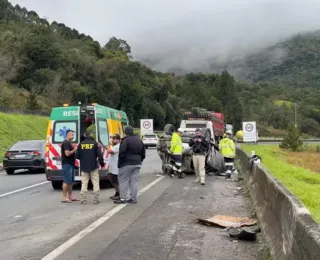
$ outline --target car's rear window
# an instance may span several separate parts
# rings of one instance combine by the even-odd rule
[[[144,135],[145,138],[156,138],[158,136],[154,135]]]
[[[13,145],[10,149],[11,150],[22,150],[26,149],[24,150],[33,149],[40,149],[42,144],[42,142],[38,142],[34,141],[36,142],[29,141],[23,142],[24,141],[20,142],[19,142]]]

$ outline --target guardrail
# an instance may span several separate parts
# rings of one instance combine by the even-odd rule
[[[281,143],[282,139],[258,139],[257,143]],[[320,143],[320,139],[300,139],[305,143]],[[244,141],[241,140],[237,140],[238,143],[244,143]],[[245,142],[247,143],[255,143],[253,142]]]
[[[247,153],[237,148],[235,162],[239,172],[239,176],[243,178],[253,202],[258,217],[273,259],[290,260],[318,260],[320,253],[320,225],[313,220],[309,210],[305,208],[297,198],[285,187],[267,170],[262,165],[253,162]]]
[[[33,115],[44,116],[48,116],[51,114],[47,111],[35,110],[31,110],[18,108],[14,108],[4,107],[0,106],[0,112],[4,113],[13,114]]]

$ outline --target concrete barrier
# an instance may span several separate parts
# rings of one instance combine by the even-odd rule
[[[269,172],[261,165],[257,164],[252,165],[249,157],[242,149],[237,148],[235,161],[240,175],[246,183],[255,207],[263,231],[265,235],[268,246],[269,246],[271,255],[274,260],[320,260],[320,225],[313,220],[308,209],[304,207],[298,199],[289,191]]]

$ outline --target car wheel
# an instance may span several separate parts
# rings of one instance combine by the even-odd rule
[[[53,189],[57,190],[61,190],[62,188],[62,181],[53,181],[51,182]]]
[[[164,128],[164,130],[163,130],[166,135],[171,135],[175,132],[175,128],[174,125],[170,124],[166,124]]]
[[[6,169],[6,173],[9,175],[13,175],[15,171],[14,169]]]
[[[146,149],[148,149],[148,146],[145,146]]]
[[[209,143],[211,140],[211,134],[210,129],[206,128],[201,130],[201,133],[205,138]]]

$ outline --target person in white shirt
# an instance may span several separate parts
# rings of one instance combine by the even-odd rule
[[[112,148],[110,145],[107,149],[108,153],[110,154],[109,169],[109,179],[115,189],[115,195],[110,197],[110,199],[115,200],[119,200],[120,198],[119,188],[118,175],[119,170],[118,166],[119,150],[121,139],[120,135],[116,134],[112,137]]]

